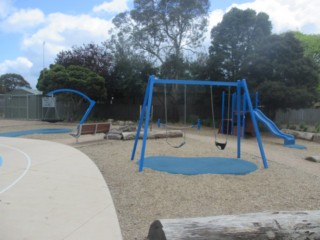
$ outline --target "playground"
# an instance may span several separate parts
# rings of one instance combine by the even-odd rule
[[[150,224],[157,219],[195,217],[270,211],[299,210],[315,210],[320,209],[319,197],[320,193],[320,164],[304,160],[307,156],[319,154],[319,144],[297,139],[296,142],[307,147],[307,149],[291,149],[283,146],[283,139],[275,137],[267,133],[262,133],[262,140],[269,166],[264,170],[256,138],[247,138],[242,140],[242,158],[256,164],[259,168],[251,173],[243,176],[206,174],[190,176],[155,171],[145,167],[143,172],[139,172],[137,161],[130,161],[133,141],[102,140],[101,136],[83,136],[77,144],[74,138],[67,133],[59,134],[37,134],[21,136],[22,138],[47,140],[69,145],[86,154],[98,167],[109,187],[119,220],[122,234],[124,240],[143,239],[147,236]],[[162,155],[186,157],[193,156],[205,157],[210,156],[235,158],[237,146],[237,136],[229,136],[227,147],[222,151],[215,146],[211,128],[201,127],[200,131],[192,129],[187,129],[186,143],[183,147],[176,149],[169,146],[164,139],[149,140],[145,155]],[[3,121],[1,132],[46,128],[70,128],[71,124],[57,123],[51,124],[40,122]],[[137,155],[141,153],[138,146]]]

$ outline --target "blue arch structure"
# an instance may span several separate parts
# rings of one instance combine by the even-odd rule
[[[45,95],[52,96],[54,95],[52,94],[64,92],[69,92],[77,94],[81,96],[87,100],[90,104],[84,115],[80,121],[80,124],[83,124],[87,118],[94,106],[96,102],[88,97],[88,96],[81,92],[76,90],[70,89],[59,89],[51,91]]]

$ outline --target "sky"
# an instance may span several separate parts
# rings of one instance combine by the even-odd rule
[[[8,73],[14,73],[22,75],[30,84],[32,88],[36,86],[40,71],[54,62],[56,55],[61,51],[71,49],[72,46],[80,46],[86,43],[94,43],[99,44],[108,38],[108,31],[112,26],[112,18],[119,13],[132,9],[133,5],[133,0],[45,0],[0,0],[0,75]],[[290,30],[299,31],[308,34],[320,34],[320,19],[319,15],[320,5],[320,0],[211,0],[211,6],[209,20],[209,30],[220,22],[224,14],[234,7],[241,9],[253,9],[257,12],[264,12],[268,14],[273,26],[273,33],[282,33]],[[210,44],[209,31],[204,44]]]

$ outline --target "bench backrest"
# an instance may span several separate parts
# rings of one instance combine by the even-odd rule
[[[80,131],[80,135],[91,134],[101,133],[105,133],[109,132],[110,128],[110,123],[92,123],[87,124],[83,124],[79,127],[81,127]]]
[[[110,129],[110,123],[98,123],[97,126],[96,133],[108,133]]]

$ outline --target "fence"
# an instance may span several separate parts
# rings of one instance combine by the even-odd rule
[[[4,94],[0,94],[0,118],[4,118],[5,114],[5,96]]]
[[[302,109],[298,110],[278,111],[276,114],[276,119],[275,117],[276,122],[283,124],[302,124],[315,125],[319,123],[320,123],[320,109]]]
[[[3,95],[2,97],[1,95],[0,108],[2,110],[2,114],[5,118],[16,119],[23,119],[32,120],[41,119],[41,96],[39,95]],[[1,108],[1,104],[3,107]]]
[[[43,120],[52,121],[58,120],[67,121],[79,121],[88,107],[88,102],[83,102],[80,104],[62,96],[56,96],[55,107],[44,107],[47,105],[42,105],[42,95],[30,95],[0,95],[0,116],[9,119]],[[183,123],[185,119],[185,109],[187,110],[186,115],[186,121],[190,123],[195,123],[198,118],[204,120],[211,121],[211,116],[210,95],[197,91],[188,93],[186,107],[183,98],[176,101],[170,101],[170,96],[168,93],[167,114],[169,122],[179,122]],[[103,104],[97,103],[90,114],[87,120],[103,120],[111,118],[118,120],[138,120],[140,112],[140,103],[131,103],[127,101],[124,103],[109,103]],[[165,121],[165,106],[163,92],[159,92],[154,95],[153,104],[153,121],[155,121],[159,118],[163,121]],[[218,100],[215,105],[215,116],[217,119],[221,118],[220,94],[217,98]],[[199,99],[206,99],[200,103],[199,104]]]

